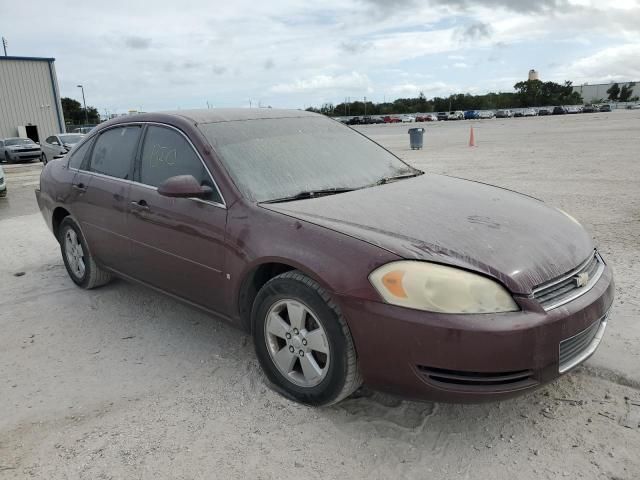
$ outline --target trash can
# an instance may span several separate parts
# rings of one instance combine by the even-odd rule
[[[408,131],[410,138],[410,146],[412,150],[417,149],[422,149],[423,145],[423,136],[425,129],[423,128],[410,128]]]

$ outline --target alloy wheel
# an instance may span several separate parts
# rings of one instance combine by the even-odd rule
[[[311,309],[298,300],[286,299],[277,302],[270,308],[265,324],[265,339],[269,354],[279,372],[295,385],[308,388],[317,386],[326,377],[330,362],[330,350],[327,334],[321,322]]]
[[[65,252],[68,264],[72,272],[76,278],[81,279],[84,277],[86,268],[84,261],[84,254],[82,246],[75,231],[71,228],[68,228],[65,234]]]

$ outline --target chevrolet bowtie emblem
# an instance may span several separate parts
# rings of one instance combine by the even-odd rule
[[[586,272],[584,272],[574,276],[574,280],[577,287],[580,288],[586,286],[589,280],[589,274]]]

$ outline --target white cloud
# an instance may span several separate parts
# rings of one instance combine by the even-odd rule
[[[295,93],[310,92],[315,93],[319,91],[323,91],[337,89],[342,89],[348,91],[359,90],[372,91],[370,86],[371,82],[368,77],[357,72],[350,72],[352,73],[341,75],[316,75],[310,78],[296,80],[290,83],[284,83],[273,86],[270,90],[276,93]]]
[[[614,81],[636,81],[640,80],[640,43],[625,44],[603,49],[589,56],[579,59],[567,67],[565,75],[574,79],[574,83],[590,82],[590,83]]]

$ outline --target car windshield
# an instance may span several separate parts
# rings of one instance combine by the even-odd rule
[[[63,143],[68,144],[75,144],[81,141],[84,137],[84,135],[78,134],[62,134],[64,135],[59,135],[60,141],[61,139]]]
[[[306,192],[363,188],[394,177],[420,173],[375,143],[348,127],[322,116],[235,121],[202,124],[199,127],[216,151],[238,187],[248,199],[260,202],[290,197]]]
[[[6,146],[19,145],[30,145],[35,143],[30,139],[18,138],[12,138],[10,139],[5,140],[5,144]]]

